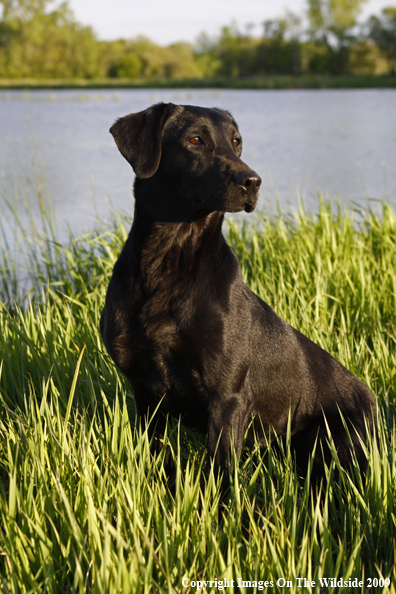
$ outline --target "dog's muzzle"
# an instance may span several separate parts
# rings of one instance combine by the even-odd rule
[[[259,189],[261,185],[262,181],[260,177],[257,173],[252,170],[242,171],[237,173],[234,180],[236,185],[243,191],[245,203],[243,209],[245,212],[249,213],[253,211],[257,203]]]

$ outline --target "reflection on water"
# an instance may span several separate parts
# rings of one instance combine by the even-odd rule
[[[131,168],[120,155],[108,130],[116,118],[131,112],[141,110],[158,101],[221,107],[229,110],[238,121],[244,142],[243,159],[263,177],[263,183],[259,205],[270,212],[275,210],[277,201],[286,209],[296,205],[301,194],[308,209],[316,210],[318,189],[332,197],[336,194],[341,202],[365,204],[367,199],[389,200],[396,207],[396,90],[171,90],[112,90],[0,91],[0,169],[2,212],[6,201],[11,207],[16,205],[17,196],[31,196],[33,213],[38,214],[39,206],[35,197],[38,187],[44,196],[48,193],[60,227],[68,225],[77,231],[93,228],[96,220],[106,218],[113,209],[132,214],[131,188],[133,176]],[[19,198],[18,211],[23,221],[26,207]]]

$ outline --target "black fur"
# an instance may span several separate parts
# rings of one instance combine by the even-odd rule
[[[108,352],[132,385],[139,415],[144,416],[161,402],[160,410],[181,419],[186,426],[208,434],[207,451],[221,471],[227,467],[232,438],[239,457],[247,428],[253,418],[254,430],[264,446],[273,429],[280,436],[285,436],[290,413],[292,442],[299,465],[305,468],[317,437],[319,441],[312,474],[323,475],[322,445],[328,460],[326,420],[329,425],[341,464],[346,468],[351,462],[351,444],[339,413],[345,418],[359,465],[364,470],[366,463],[359,438],[366,439],[365,417],[370,425],[374,414],[374,398],[368,387],[320,347],[285,322],[242,282],[239,263],[223,237],[221,228],[225,212],[252,211],[256,205],[261,179],[240,158],[242,146],[237,124],[229,113],[223,110],[168,104],[157,104],[144,111],[119,119],[110,130],[120,151],[135,170],[135,213],[131,232],[113,271],[101,320],[101,331]],[[253,444],[253,430],[247,435],[247,447]]]

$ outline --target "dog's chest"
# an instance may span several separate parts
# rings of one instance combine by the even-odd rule
[[[176,417],[182,416],[187,426],[201,430],[205,429],[207,421],[207,408],[205,400],[205,392],[201,369],[201,358],[197,356],[197,350],[193,346],[191,337],[185,332],[181,332],[177,322],[169,315],[150,315],[150,324],[145,333],[145,344],[135,361],[131,378],[132,382],[137,381],[139,385],[144,387],[154,400],[160,406],[162,411]]]
[[[133,375],[139,378],[139,382],[144,382],[149,390],[158,394],[172,394],[175,399],[184,398],[187,394],[201,393],[204,380],[202,370],[206,367],[204,359],[208,345],[208,316],[204,316],[191,297],[186,295],[180,296],[175,289],[176,296],[172,294],[164,295],[163,291],[158,295],[154,295],[145,302],[130,327],[131,352],[135,352],[136,356],[133,366]],[[213,327],[213,317],[209,326]]]

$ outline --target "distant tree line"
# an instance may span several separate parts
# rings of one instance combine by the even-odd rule
[[[0,0],[0,78],[24,78],[42,79],[55,78],[73,79],[114,78],[140,79],[145,78],[195,78],[225,76],[242,77],[270,74],[396,74],[396,7],[384,8],[380,15],[370,17],[365,23],[357,24],[364,0],[307,0],[306,26],[298,15],[288,12],[283,17],[263,22],[260,36],[252,35],[253,25],[248,25],[242,30],[235,24],[223,28],[218,36],[213,39],[203,32],[195,44],[181,42],[163,47],[143,37],[131,40],[99,41],[92,28],[79,24],[75,19],[67,1],[60,4],[50,0]]]

